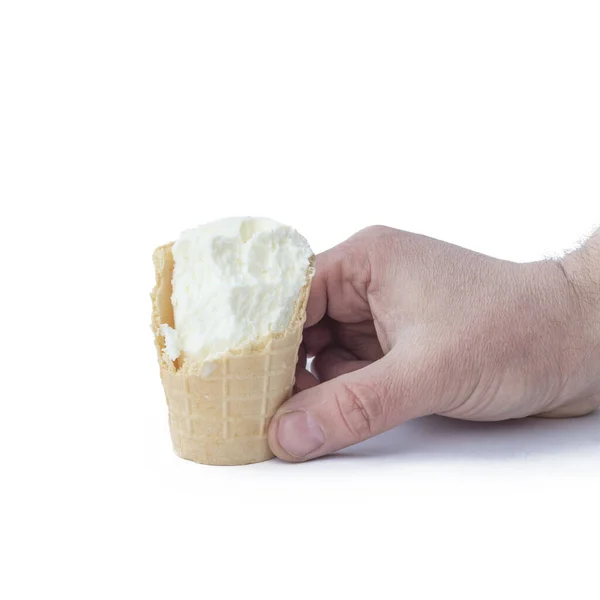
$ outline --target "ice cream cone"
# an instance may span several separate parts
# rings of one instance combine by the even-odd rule
[[[223,465],[238,465],[259,462],[273,457],[266,440],[267,430],[271,419],[278,407],[292,395],[298,351],[301,340],[312,273],[307,271],[307,282],[297,299],[294,314],[287,330],[261,339],[241,348],[231,350],[216,360],[200,364],[180,358],[173,362],[163,352],[165,341],[160,330],[161,323],[174,327],[173,309],[171,302],[173,266],[172,243],[156,249],[153,257],[156,275],[156,285],[152,293],[152,323],[163,385],[169,410],[169,423],[174,450],[180,457],[204,464]]]

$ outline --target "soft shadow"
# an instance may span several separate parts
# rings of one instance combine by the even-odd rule
[[[362,458],[385,457],[404,455],[414,458],[423,457],[445,458],[449,460],[460,458],[491,460],[518,458],[542,454],[547,455],[594,448],[600,453],[600,410],[590,415],[569,419],[553,419],[531,418],[498,422],[471,422],[436,416],[426,417],[409,422],[376,437],[339,452],[337,456]]]

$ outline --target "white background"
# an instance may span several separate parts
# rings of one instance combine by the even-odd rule
[[[0,596],[8,600],[26,598],[599,598],[598,543],[600,532],[600,415],[565,421],[532,420],[494,424],[463,423],[434,417],[410,423],[334,457],[296,466],[274,461],[248,467],[212,468],[177,459],[171,450],[166,411],[149,326],[152,248],[175,238],[182,229],[225,215],[264,215],[295,225],[319,252],[369,224],[381,223],[438,237],[500,257],[523,261],[560,253],[588,234],[600,218],[600,6],[594,1],[415,2],[111,1],[36,2],[8,0],[0,4],[0,239],[2,253],[0,427]]]

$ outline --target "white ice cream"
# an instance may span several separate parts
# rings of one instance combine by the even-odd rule
[[[160,329],[165,338],[165,354],[173,360],[182,355],[188,359],[200,362],[214,359],[228,350],[239,348],[272,332],[284,331],[290,323],[296,299],[305,284],[312,252],[306,240],[292,228],[268,219],[246,217],[223,219],[183,232],[173,246],[174,268],[172,302],[174,313],[175,329],[163,324]]]
[[[172,360],[178,358],[181,353],[181,341],[177,331],[168,325],[166,324],[160,324],[160,331],[164,338],[165,342],[164,353]]]

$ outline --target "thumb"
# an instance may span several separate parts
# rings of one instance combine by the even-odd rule
[[[422,386],[427,377],[420,368],[423,377],[418,377],[414,370],[399,368],[401,363],[393,350],[384,357],[359,370],[341,376],[296,394],[277,411],[269,427],[268,438],[271,449],[281,459],[291,461],[305,460],[331,453],[381,433],[407,420],[431,413],[427,405],[431,402]]]

